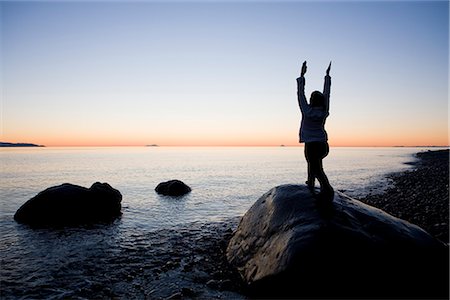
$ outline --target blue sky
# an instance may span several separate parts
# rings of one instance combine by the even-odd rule
[[[1,2],[2,116],[2,140],[33,142],[50,145],[142,145],[155,143],[165,145],[296,145],[300,116],[296,100],[296,78],[303,60],[308,60],[307,95],[314,90],[322,89],[324,72],[329,61],[333,60],[332,75],[331,115],[326,123],[331,145],[391,145],[448,144],[448,81],[449,7],[447,1],[357,2],[147,2],[107,2]]]

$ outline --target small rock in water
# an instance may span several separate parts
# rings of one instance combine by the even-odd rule
[[[155,191],[159,194],[171,196],[181,196],[191,192],[191,188],[181,181],[179,180],[171,180],[169,181],[160,183],[155,189]]]

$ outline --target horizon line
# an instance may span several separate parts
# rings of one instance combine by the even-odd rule
[[[304,147],[304,143],[296,145],[288,145],[284,144],[276,145],[271,144],[271,145],[264,144],[258,145],[156,145],[158,144],[150,145],[48,145],[36,144],[36,146],[10,146],[0,147],[1,148],[62,148],[68,147],[75,148],[81,148],[94,147],[98,148],[127,147],[157,148],[162,147],[282,147]],[[367,147],[374,148],[381,148],[383,147],[398,148],[449,148],[450,145],[332,145],[331,143],[330,147],[344,147],[367,148]],[[26,143],[12,143],[15,144],[28,144]]]

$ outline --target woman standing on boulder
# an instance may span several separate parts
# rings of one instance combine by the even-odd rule
[[[302,115],[299,137],[299,143],[305,143],[304,152],[308,167],[308,178],[306,183],[313,194],[314,192],[315,178],[317,178],[320,184],[320,192],[317,197],[322,200],[332,201],[334,196],[334,191],[328,180],[323,168],[322,160],[328,155],[329,151],[328,138],[324,127],[326,119],[329,115],[329,103],[331,83],[331,78],[329,74],[331,66],[331,61],[326,71],[323,93],[316,91],[312,92],[310,99],[310,103],[308,105],[305,95],[305,74],[307,70],[306,61],[302,64],[301,75],[297,80],[298,96],[298,101]]]

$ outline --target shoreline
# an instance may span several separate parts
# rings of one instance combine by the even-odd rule
[[[438,239],[445,243],[449,244],[449,149],[444,150],[429,150],[425,152],[419,152],[414,155],[419,160],[406,163],[413,166],[413,169],[404,171],[387,174],[386,177],[392,180],[392,184],[381,194],[370,194],[357,200],[383,210],[388,213],[394,216],[407,221],[420,227]]]

